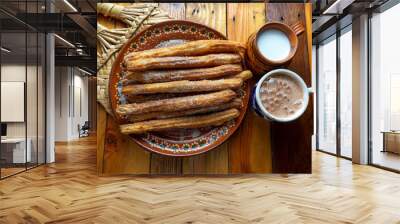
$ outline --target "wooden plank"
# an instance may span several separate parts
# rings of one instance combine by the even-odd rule
[[[106,112],[104,109],[100,104],[97,104],[97,171],[98,175],[102,175],[103,173],[103,162],[104,156],[103,158],[104,152],[105,135],[107,116]]]
[[[266,173],[271,172],[270,128],[270,123],[261,118],[254,113],[249,107],[245,118],[240,128],[231,138],[229,142],[229,157],[230,173]],[[243,42],[247,42],[249,36],[265,23],[265,3],[241,3],[237,4],[233,3],[227,3],[227,35],[230,40],[235,40]],[[257,76],[249,81],[249,85],[253,87],[257,80]]]
[[[240,41],[246,43],[250,35],[258,30],[265,22],[265,4],[261,3],[228,3],[227,6],[228,19],[227,22],[227,31],[228,39],[233,40]]]
[[[226,142],[218,147],[208,152],[195,156],[183,159],[183,174],[228,174],[228,143]],[[186,3],[186,19],[192,21],[203,24],[215,29],[225,35],[226,35],[226,3]]]
[[[95,133],[97,129],[97,81],[96,77],[90,77],[92,78],[88,78],[88,103],[89,119],[88,117],[90,128],[90,133]]]
[[[108,115],[107,122],[107,126],[105,140],[104,159],[103,166],[104,174],[149,174],[150,160],[150,153],[142,148],[138,145],[128,136],[120,133],[119,126],[116,122],[112,117]]]
[[[160,155],[152,152],[151,157],[150,174],[182,174],[182,158],[178,158],[167,156]],[[168,13],[172,18],[179,19],[185,19],[185,3],[160,3],[159,5],[161,9]]]
[[[150,168],[150,153],[146,151],[138,145],[131,139],[124,135],[120,134],[118,126],[114,120],[111,116],[107,114],[107,122],[105,126],[105,146],[103,158],[103,174],[149,174]],[[125,27],[126,24],[112,19],[104,17],[100,15],[98,17],[98,22],[105,26],[109,28],[116,28]]]
[[[272,123],[271,128],[273,164],[273,172],[278,173],[311,173],[311,139],[313,128],[313,100],[312,96],[306,111],[300,118],[293,122],[287,123]],[[280,21],[290,25],[300,20],[305,28],[311,29],[311,25],[306,25],[305,12],[305,4],[283,3],[267,3],[266,9],[268,21]],[[299,36],[299,42],[297,52],[290,64],[288,65],[288,69],[295,71],[302,77],[308,86],[311,86],[311,82],[310,63],[305,60],[309,60],[309,49],[308,51],[307,31]]]
[[[203,24],[213,28],[218,31],[225,35],[226,35],[226,3],[186,3],[186,20],[188,20]]]
[[[178,20],[182,20],[185,19],[185,4],[183,3],[159,3],[159,5],[160,9],[166,12],[167,12],[170,17]]]
[[[104,168],[103,170],[105,144],[106,126],[107,116],[108,116],[106,112],[102,106],[98,104],[97,105],[97,171],[99,175],[100,175],[104,174]],[[97,22],[104,26],[108,28],[112,28],[114,27],[114,23],[113,21],[106,18],[100,14],[97,17]]]
[[[308,58],[309,62],[310,74],[312,74],[312,3],[305,3],[305,12],[306,26],[307,40],[308,52],[309,56]]]
[[[154,175],[178,175],[182,174],[182,159],[180,158],[175,158],[173,157],[160,155],[155,153],[151,153],[151,156],[150,173]]]

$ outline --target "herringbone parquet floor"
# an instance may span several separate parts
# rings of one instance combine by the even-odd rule
[[[249,175],[226,177],[154,177],[150,178],[125,176],[111,177],[98,177],[96,173],[96,146],[94,138],[88,138],[84,140],[57,146],[57,163],[43,166],[19,175],[0,181],[0,223],[179,223],[374,223],[400,223],[400,175],[375,168],[366,166],[353,165],[348,161],[317,152],[313,153],[313,175]]]

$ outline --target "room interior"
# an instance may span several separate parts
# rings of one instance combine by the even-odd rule
[[[53,25],[45,24],[48,19],[40,16],[52,11],[53,15],[63,10],[71,10],[64,3],[45,1],[2,1],[0,15],[2,20],[1,31],[1,113],[2,142],[1,146],[1,179],[5,178],[44,164],[54,162],[54,142],[69,141],[80,137],[95,129],[96,125],[95,111],[96,83],[92,64],[93,60],[90,56],[90,49],[79,25],[68,27],[61,26],[63,19],[59,16],[52,16]],[[73,37],[78,48],[65,39],[64,34]],[[83,10],[94,11],[90,4],[85,3],[81,6]],[[50,39],[46,33],[57,32]],[[54,78],[51,86],[49,82],[49,78]],[[50,73],[57,73],[51,77]],[[53,125],[53,129],[48,128]]]
[[[44,149],[45,141],[45,119],[44,114],[45,102],[44,104],[45,90],[44,60],[44,35],[29,29],[23,34],[15,26],[16,30],[8,33],[2,33],[1,38],[2,46],[8,46],[2,51],[1,64],[1,97],[2,95],[1,108],[2,142],[2,167],[1,165],[2,178],[37,166],[45,163],[45,153]]]
[[[317,87],[320,93],[317,97],[321,106],[317,108],[317,132],[316,149],[325,152],[350,160],[354,154],[352,150],[352,119],[356,114],[352,113],[354,95],[352,82],[361,81],[350,74],[355,72],[354,67],[354,39],[354,26],[348,15],[342,19],[341,30],[327,30],[321,33],[321,37],[313,38],[314,45],[313,52],[316,61],[314,70],[318,81]],[[398,4],[389,8],[383,4],[377,10],[370,12],[368,21],[369,33],[366,49],[368,57],[366,61],[369,80],[366,84],[367,104],[367,137],[369,143],[367,163],[372,165],[391,170],[398,170],[400,159],[398,152],[398,104],[394,96],[398,94],[397,67],[393,61],[397,45],[393,36],[392,23],[397,20],[399,8]]]
[[[397,61],[399,31],[394,28],[400,20],[400,4],[394,0],[365,1],[341,0],[240,3],[165,3],[155,4],[172,18],[192,21],[207,25],[233,40],[246,41],[247,37],[270,19],[285,21],[287,9],[295,5],[305,11],[299,11],[297,19],[304,21],[305,31],[299,42],[305,46],[304,55],[296,55],[307,63],[300,72],[313,91],[309,107],[301,122],[286,129],[275,122],[267,122],[248,107],[247,114],[238,130],[221,146],[199,155],[179,158],[161,155],[144,149],[129,137],[121,134],[108,105],[108,98],[102,98],[109,85],[103,73],[98,71],[99,46],[95,34],[99,24],[108,29],[129,27],[125,22],[111,19],[97,12],[97,4],[111,1],[83,0],[5,0],[0,2],[0,103],[1,136],[0,153],[0,201],[0,224],[28,221],[35,223],[58,222],[84,222],[107,223],[113,222],[158,223],[250,223],[254,222],[309,223],[396,223],[400,221],[398,196],[400,165],[400,104],[396,97],[400,92],[400,67]],[[289,136],[292,141],[269,141],[283,138]],[[251,24],[245,29],[240,27],[245,23]],[[125,7],[132,3],[120,3]]]

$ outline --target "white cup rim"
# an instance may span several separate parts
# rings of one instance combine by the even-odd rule
[[[301,116],[304,113],[308,106],[309,96],[309,92],[310,92],[303,79],[296,73],[290,70],[286,69],[275,69],[267,73],[261,78],[257,84],[255,92],[256,100],[256,104],[257,102],[258,106],[264,115],[269,119],[279,122],[289,122],[295,120]],[[271,76],[275,75],[276,74],[282,74],[287,75],[294,79],[299,83],[302,88],[304,93],[303,96],[303,106],[292,115],[287,117],[278,117],[273,115],[266,110],[262,103],[260,95],[260,88],[265,79],[266,79]]]

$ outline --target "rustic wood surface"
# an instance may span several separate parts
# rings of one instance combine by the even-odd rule
[[[283,172],[295,172],[306,173],[311,171],[312,100],[306,113],[300,120],[289,125],[281,125],[271,124],[258,116],[249,108],[241,127],[232,135],[230,139],[220,146],[206,153],[200,155],[184,158],[178,158],[163,156],[149,152],[143,149],[127,137],[120,134],[114,119],[99,108],[99,114],[104,113],[105,118],[97,117],[101,121],[98,125],[98,173],[103,175],[114,174],[166,174],[171,175],[260,173]],[[246,42],[248,37],[267,21],[272,20],[279,20],[288,23],[300,19],[307,29],[306,33],[311,31],[311,26],[306,24],[306,12],[307,4],[293,4],[267,3],[159,3],[160,7],[176,19],[186,19],[207,25],[226,35],[228,39]],[[299,50],[289,68],[301,74],[308,85],[311,85],[310,61],[312,56],[308,55],[311,35],[302,34],[299,39]],[[123,27],[123,24],[98,16],[98,22],[109,28]],[[249,84],[254,85],[257,80],[253,79]],[[275,141],[270,140],[275,137]]]
[[[311,173],[311,138],[313,131],[313,98],[311,97],[306,111],[300,118],[293,122],[285,123],[272,123],[271,128],[272,158],[273,171],[279,173]],[[279,20],[289,25],[293,24],[298,21],[301,21],[305,28],[310,29],[310,26],[306,25],[306,9],[305,4],[282,3],[278,4],[267,4],[266,15],[268,21],[274,21]],[[308,87],[311,87],[311,76],[310,63],[304,59],[309,59],[309,50],[307,37],[307,31],[298,37],[299,42],[297,52],[287,68],[299,74],[303,79]]]
[[[226,142],[216,148],[206,153],[195,156],[183,159],[183,174],[227,174],[229,170],[228,161],[228,143]],[[226,3],[186,3],[186,14],[185,19],[193,21],[199,23],[204,24],[226,35]]]
[[[319,152],[313,151],[313,173],[309,175],[236,175],[232,177],[159,177],[155,178],[126,176],[126,175],[99,177],[96,172],[95,164],[96,138],[81,138],[79,141],[56,145],[56,163],[47,164],[12,177],[0,181],[0,223],[8,224],[25,223],[102,223],[110,224],[119,223],[171,223],[175,224],[202,223],[222,224],[257,223],[305,224],[314,223],[345,223],[398,224],[400,220],[400,175],[369,166],[354,164],[350,161]]]
[[[269,122],[256,115],[254,111],[249,106],[245,118],[240,128],[230,140],[228,143],[229,145],[229,155],[230,173],[264,173],[271,172],[271,165],[270,128]],[[228,15],[227,34],[228,39],[244,42],[247,42],[248,37],[265,23],[265,13],[266,3],[240,3],[238,4],[232,3],[227,4]],[[249,81],[249,85],[254,86],[258,78],[255,77]]]

